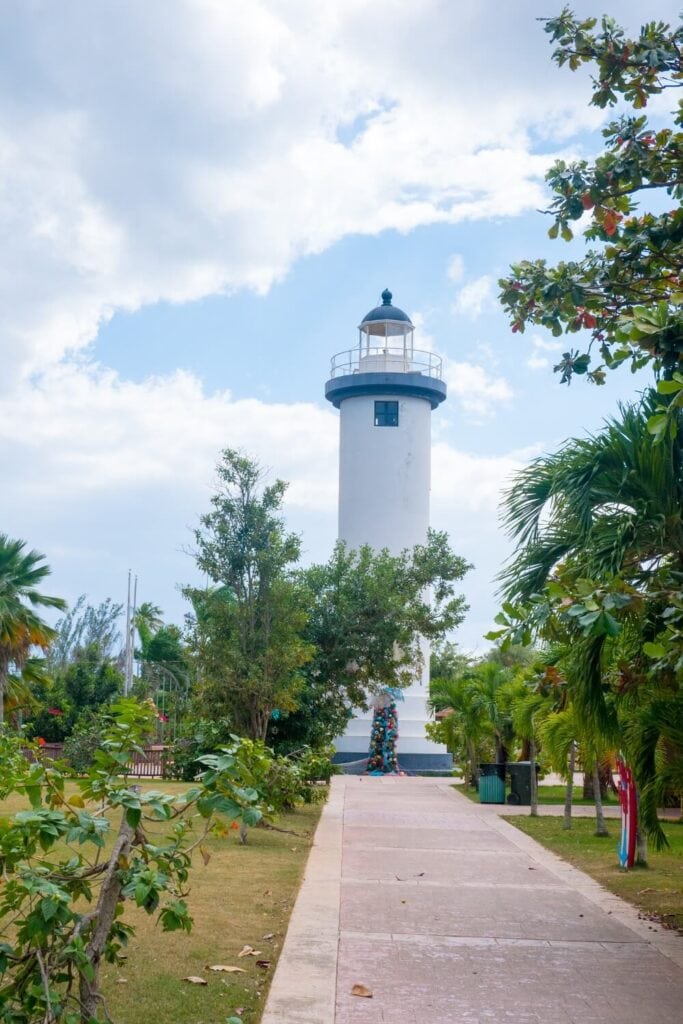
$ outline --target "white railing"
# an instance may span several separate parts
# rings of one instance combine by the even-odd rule
[[[442,358],[433,352],[424,350],[406,350],[402,347],[365,348],[361,349],[357,347],[335,354],[331,359],[331,378],[366,372],[377,373],[418,373],[437,379],[442,379]]]

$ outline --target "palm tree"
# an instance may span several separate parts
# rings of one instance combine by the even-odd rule
[[[448,749],[457,754],[461,751],[467,760],[469,768],[469,784],[476,787],[478,783],[478,765],[482,742],[493,733],[490,722],[473,677],[469,675],[448,679],[433,679],[431,685],[430,704],[435,711],[448,712],[442,720],[444,736]]]
[[[524,600],[541,590],[559,563],[571,559],[595,578],[618,574],[635,585],[648,585],[654,564],[675,563],[676,569],[683,570],[683,432],[661,444],[654,444],[646,424],[657,398],[651,395],[638,404],[620,408],[620,416],[609,420],[597,435],[567,441],[557,453],[537,459],[518,474],[506,497],[504,520],[519,547],[502,576],[505,593],[512,600]]]
[[[608,744],[624,744],[641,790],[642,821],[657,843],[664,840],[656,815],[657,763],[661,758],[665,723],[667,746],[683,758],[683,698],[678,670],[670,669],[654,679],[642,644],[654,640],[665,627],[662,578],[680,593],[683,576],[683,430],[655,445],[646,425],[658,397],[649,393],[640,404],[624,407],[595,435],[567,441],[557,453],[537,459],[517,476],[506,498],[505,521],[519,547],[501,577],[505,596],[512,601],[527,601],[561,573],[575,581],[586,579],[606,585],[618,578],[637,598],[620,631],[615,619],[611,631],[590,633],[575,629],[563,669],[569,682],[573,704],[584,729]]]
[[[150,602],[142,602],[136,612],[134,620],[134,626],[137,630],[140,639],[141,647],[141,653],[143,660],[146,656],[148,647],[154,635],[163,625],[162,611],[160,607]]]
[[[50,567],[43,562],[45,556],[36,551],[25,551],[26,545],[24,541],[10,539],[6,534],[0,534],[0,725],[4,722],[5,694],[10,683],[10,670],[14,668],[20,671],[27,661],[34,647],[46,648],[55,635],[55,631],[44,622],[34,609],[39,608],[65,609],[66,603],[62,599],[42,594],[37,588],[50,573]]]

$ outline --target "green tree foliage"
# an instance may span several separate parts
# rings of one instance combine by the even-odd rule
[[[124,607],[108,598],[96,606],[87,603],[87,596],[82,594],[72,608],[55,623],[55,634],[50,644],[47,654],[47,664],[52,674],[65,670],[69,665],[77,661],[86,652],[97,651],[101,660],[111,660],[117,655],[121,637],[118,624]]]
[[[434,642],[430,652],[430,678],[443,680],[450,679],[455,679],[471,665],[471,658],[459,651],[457,644],[447,640]]]
[[[582,730],[624,750],[640,788],[642,823],[657,843],[663,840],[656,813],[667,788],[683,794],[683,647],[679,628],[683,569],[683,441],[679,431],[656,442],[647,426],[655,398],[649,394],[640,405],[623,408],[596,436],[570,440],[555,454],[535,461],[518,475],[507,498],[506,521],[519,546],[502,578],[508,599],[497,620],[502,628],[489,635],[505,641],[525,642],[537,635],[565,646],[561,661]]]
[[[57,743],[71,734],[83,717],[89,721],[93,714],[110,703],[123,691],[123,675],[112,661],[102,658],[98,644],[78,652],[75,660],[60,671],[56,672],[54,677],[32,687],[33,706],[30,711],[27,725],[30,735]]]
[[[426,544],[393,556],[386,549],[377,553],[367,545],[356,551],[338,543],[329,561],[302,571],[301,582],[308,595],[308,611],[303,635],[313,654],[302,670],[303,683],[296,711],[271,722],[271,740],[289,747],[327,743],[344,730],[353,708],[367,708],[371,696],[388,688],[407,686],[421,663],[420,637],[438,640],[461,622],[467,609],[464,598],[456,594],[456,586],[471,567],[451,551],[446,534],[430,530]]]
[[[10,539],[6,534],[0,534],[0,724],[4,721],[5,707],[5,696],[11,683],[16,683],[36,647],[46,649],[54,637],[54,630],[41,618],[36,609],[49,608],[64,609],[66,604],[62,599],[45,595],[38,589],[50,573],[50,569],[44,560],[44,556],[35,550],[27,551],[25,541]]]
[[[0,785],[26,795],[30,807],[0,822],[0,862],[3,878],[0,908],[4,942],[0,945],[0,1020],[9,1024],[33,1024],[38,1020],[58,1024],[92,1024],[104,1011],[98,975],[103,961],[116,963],[135,928],[123,918],[128,905],[156,915],[163,930],[191,930],[191,919],[185,897],[192,856],[219,816],[238,823],[255,824],[261,816],[258,791],[246,784],[232,753],[224,752],[207,756],[197,785],[183,794],[142,792],[125,777],[125,766],[152,726],[151,709],[128,698],[119,703],[97,753],[95,766],[77,785],[76,795],[66,793],[65,778],[56,767],[16,758],[0,772]]]
[[[219,489],[211,500],[212,510],[201,517],[201,527],[195,532],[197,565],[215,585],[205,590],[189,587],[183,591],[193,604],[194,616],[190,639],[201,678],[205,705],[231,718],[237,730],[254,739],[264,739],[273,709],[295,710],[302,683],[300,671],[313,652],[302,636],[306,620],[306,594],[294,571],[300,552],[299,538],[285,530],[281,512],[286,485],[280,480],[266,485],[263,472],[256,462],[230,449],[224,451],[218,466]]]
[[[160,607],[150,602],[143,602],[137,610],[134,619],[134,625],[137,631],[140,640],[141,650],[140,654],[143,659],[147,658],[149,646],[156,634],[164,625],[162,616],[163,614]]]
[[[592,104],[601,108],[625,102],[637,113],[624,113],[604,128],[605,151],[593,161],[557,162],[546,175],[554,197],[547,213],[553,219],[550,238],[572,239],[572,224],[588,218],[583,237],[593,245],[582,258],[548,266],[545,260],[522,261],[512,267],[510,276],[501,280],[501,301],[509,315],[514,333],[534,324],[549,329],[554,336],[586,332],[590,337],[586,348],[567,350],[555,369],[568,384],[574,374],[582,374],[597,385],[605,382],[605,370],[628,362],[634,370],[649,363],[666,378],[683,369],[683,213],[678,205],[683,191],[683,106],[679,103],[671,127],[654,128],[641,112],[652,97],[679,86],[683,78],[681,55],[683,28],[653,21],[643,26],[636,38],[628,38],[612,18],[603,17],[596,32],[597,19],[579,20],[566,7],[558,18],[543,19],[545,30],[557,46],[552,57],[559,66],[566,65],[573,71],[587,64],[594,69]],[[641,210],[637,203],[649,196],[653,209]],[[683,389],[678,388],[676,401],[683,404]]]

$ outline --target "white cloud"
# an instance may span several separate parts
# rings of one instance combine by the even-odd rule
[[[483,275],[467,283],[457,292],[453,307],[455,312],[463,314],[472,319],[478,318],[493,301],[494,278],[490,275]]]
[[[327,559],[336,534],[338,462],[338,414],[312,403],[287,404],[232,398],[228,392],[207,392],[193,375],[181,372],[134,384],[101,367],[66,364],[47,372],[38,382],[22,384],[0,407],[0,446],[3,450],[4,528],[44,551],[55,572],[51,590],[72,600],[84,590],[94,599],[123,595],[128,566],[140,574],[142,598],[156,599],[172,619],[180,621],[184,608],[176,586],[193,578],[193,563],[186,553],[198,515],[208,507],[218,452],[223,447],[240,447],[290,484],[285,501],[288,525],[304,535],[305,559]],[[498,457],[484,457],[462,451],[442,438],[433,445],[433,524],[450,532],[455,549],[478,565],[466,588],[481,617],[491,614],[491,577],[508,550],[496,522],[499,494],[509,476],[529,454],[514,452]],[[464,401],[465,383],[483,404],[495,403],[501,385],[476,366],[454,364],[461,383],[457,401]],[[477,618],[470,630],[475,644],[481,631]]]
[[[526,362],[527,367],[532,370],[547,370],[551,365],[550,359],[540,353],[546,352],[551,353],[561,351],[562,347],[562,343],[557,341],[546,339],[538,334],[531,335],[532,350]]]
[[[553,153],[535,153],[531,134],[542,126],[548,138],[594,120],[581,87],[568,89],[541,45],[528,46],[522,64],[514,40],[527,44],[517,11],[496,5],[497,33],[490,37],[490,3],[448,8],[436,0],[416,6],[391,0],[335,2],[171,0],[163,6],[129,2],[101,6],[77,1],[68,5],[15,5],[5,12],[0,98],[0,227],[4,241],[0,292],[5,328],[1,340],[4,389],[23,372],[33,372],[88,343],[111,313],[162,300],[181,302],[243,287],[265,292],[303,254],[319,252],[346,235],[513,214],[542,205],[542,177]],[[485,299],[482,282],[470,284],[470,311]],[[482,52],[488,54],[485,76],[478,64]]]
[[[513,396],[512,388],[505,378],[498,376],[493,376],[483,367],[469,362],[444,359],[444,375],[448,388],[449,396],[454,397],[462,407],[465,412],[479,418],[495,415],[498,404],[509,402]]]
[[[541,335],[535,334],[531,336],[531,341],[534,349],[542,351],[553,352],[561,351],[563,346],[562,342],[543,338]]]
[[[453,254],[448,261],[447,270],[447,276],[452,283],[459,284],[465,276],[465,262],[463,256],[459,254]]]
[[[206,393],[197,377],[182,371],[137,383],[123,380],[111,370],[64,363],[35,381],[24,383],[0,407],[0,446],[5,450],[6,496],[42,502],[77,493],[83,498],[122,489],[156,490],[178,485],[199,494],[210,479],[219,449],[226,447],[245,448],[266,465],[276,465],[277,473],[294,482],[287,495],[287,505],[329,511],[336,502],[335,480],[327,468],[336,461],[338,424],[332,411],[309,403],[288,404],[268,403],[253,398],[233,400],[228,392]]]

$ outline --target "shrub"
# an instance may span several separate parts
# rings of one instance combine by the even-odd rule
[[[202,769],[198,759],[207,754],[215,753],[223,747],[230,744],[234,738],[231,732],[230,721],[226,716],[215,720],[204,718],[190,720],[184,727],[184,734],[170,747],[166,770],[166,777],[182,781],[193,781]]]
[[[76,773],[80,774],[86,771],[94,764],[96,752],[100,749],[105,729],[105,723],[102,718],[92,712],[85,712],[79,720],[71,736],[64,741],[63,752],[63,758]]]

